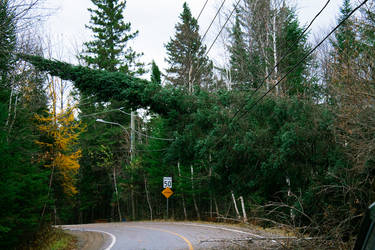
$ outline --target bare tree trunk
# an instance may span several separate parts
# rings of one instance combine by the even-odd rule
[[[243,219],[244,223],[247,223],[248,221],[245,208],[244,201],[243,197],[241,195],[239,198],[241,202],[242,209],[243,215]]]
[[[219,216],[219,211],[217,203],[216,197],[214,194],[214,201],[216,212],[216,216]]]
[[[238,219],[242,218],[241,217],[237,206],[235,197],[233,191],[231,191],[231,193],[233,201],[236,214]]]
[[[183,191],[182,189],[182,196],[181,194],[182,198],[183,207],[184,217],[186,221],[187,219],[187,214],[185,202]],[[178,161],[178,165],[177,163],[179,177],[181,178],[181,175],[180,164]]]
[[[8,115],[8,117],[6,121],[5,126],[6,128],[9,125],[11,116],[12,105],[13,93],[14,91],[12,87],[11,89],[11,93],[9,99]]]
[[[194,205],[198,220],[200,220],[200,215],[196,200],[195,196],[194,181],[194,169],[192,164],[191,166],[191,179],[192,189],[192,193],[193,201]]]
[[[212,173],[212,169],[213,168],[209,167],[209,176],[210,192],[210,218],[214,217],[213,216],[213,193],[211,188],[212,184],[211,186]],[[209,164],[211,161],[211,154],[209,154]]]
[[[144,183],[145,187],[146,197],[150,212],[150,219],[152,222],[153,218],[153,213],[150,199],[148,190],[147,185],[147,179],[145,173],[144,175]]]
[[[113,176],[115,189],[117,202],[117,207],[119,216],[119,220],[121,223],[122,219],[121,212],[120,208],[119,197],[117,186],[116,175],[116,170],[115,172],[116,168],[114,166],[113,168]]]
[[[49,183],[49,187],[47,196],[47,200],[45,201],[41,216],[41,220],[44,216],[44,214],[46,209],[47,201],[49,198],[52,185],[54,172],[55,168],[55,165],[53,164],[51,173]]]
[[[12,121],[9,127],[8,134],[9,136],[14,125],[16,118],[17,112],[18,96],[17,94],[14,105],[14,113]]]
[[[278,75],[277,60],[277,51],[276,36],[277,32],[276,31],[276,3],[274,3],[275,7],[274,5],[273,22],[273,47],[274,65],[274,76],[275,74],[274,81],[275,81],[274,85],[276,85]],[[279,87],[277,84],[276,89],[276,95],[278,95],[280,94]]]

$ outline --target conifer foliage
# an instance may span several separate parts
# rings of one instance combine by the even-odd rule
[[[167,80],[173,85],[191,93],[195,87],[208,89],[210,84],[212,83],[212,63],[206,55],[206,47],[202,42],[199,32],[199,26],[197,20],[192,15],[191,11],[186,2],[183,5],[183,10],[180,16],[180,22],[175,25],[176,32],[173,38],[166,44],[167,54],[166,62],[170,65],[167,71]]]
[[[121,71],[127,73],[143,73],[143,68],[139,66],[143,65],[137,61],[141,54],[135,52],[127,43],[138,35],[138,31],[132,32],[131,29],[131,23],[125,22],[123,17],[126,5],[126,1],[112,0],[90,0],[95,5],[95,9],[88,8],[91,15],[90,25],[85,26],[94,33],[94,40],[84,43],[85,48],[80,57],[89,66],[99,69],[104,69],[112,72],[117,71]]]

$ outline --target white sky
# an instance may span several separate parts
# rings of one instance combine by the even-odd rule
[[[145,53],[141,61],[148,63],[154,59],[162,70],[167,67],[164,61],[166,53],[164,46],[174,34],[174,26],[179,21],[178,17],[182,10],[182,6],[185,0],[128,0],[124,16],[126,21],[130,21],[132,25],[133,30],[139,30],[139,36],[130,44],[136,51]],[[46,23],[46,34],[51,34],[52,45],[54,52],[58,51],[59,57],[68,61],[74,62],[74,56],[84,41],[90,40],[90,34],[84,25],[89,23],[90,16],[87,8],[92,7],[91,0],[45,0],[45,6],[48,8],[56,8],[56,13],[50,17]],[[320,35],[335,24],[338,11],[343,0],[332,0],[328,7],[316,21],[312,28],[312,35]],[[297,6],[297,11],[301,24],[307,24],[325,4],[327,0],[292,0]],[[208,4],[199,20],[201,34],[206,30],[209,24],[222,2],[221,0],[209,0]],[[186,0],[194,16],[197,16],[206,0]],[[219,40],[217,45],[208,56],[214,57],[214,61],[221,62],[224,55]],[[205,42],[209,46],[219,30],[219,22],[216,22],[211,29]],[[227,0],[224,7],[226,12],[229,12],[232,8],[234,0]],[[222,18],[221,23],[224,22]]]

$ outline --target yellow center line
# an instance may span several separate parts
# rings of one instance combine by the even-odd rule
[[[132,228],[136,228],[150,230],[160,231],[163,232],[175,235],[179,237],[185,241],[189,247],[189,250],[194,250],[194,249],[190,241],[185,237],[175,232],[171,231],[158,228],[154,228],[138,226],[126,226]]]

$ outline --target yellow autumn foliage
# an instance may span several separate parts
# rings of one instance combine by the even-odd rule
[[[48,141],[35,141],[35,143],[41,146],[45,151],[40,155],[39,160],[46,162],[44,166],[52,169],[52,173],[56,173],[60,184],[67,195],[73,195],[77,193],[77,190],[75,186],[75,177],[80,167],[79,162],[81,155],[81,150],[77,147],[79,135],[83,132],[84,128],[80,122],[75,120],[74,113],[74,107],[67,105],[66,110],[62,109],[58,112],[56,112],[56,91],[54,86],[54,82],[51,82],[49,87],[50,91],[50,97],[52,101],[52,107],[47,111],[45,116],[36,115],[35,118],[38,124],[37,127],[46,137]]]

